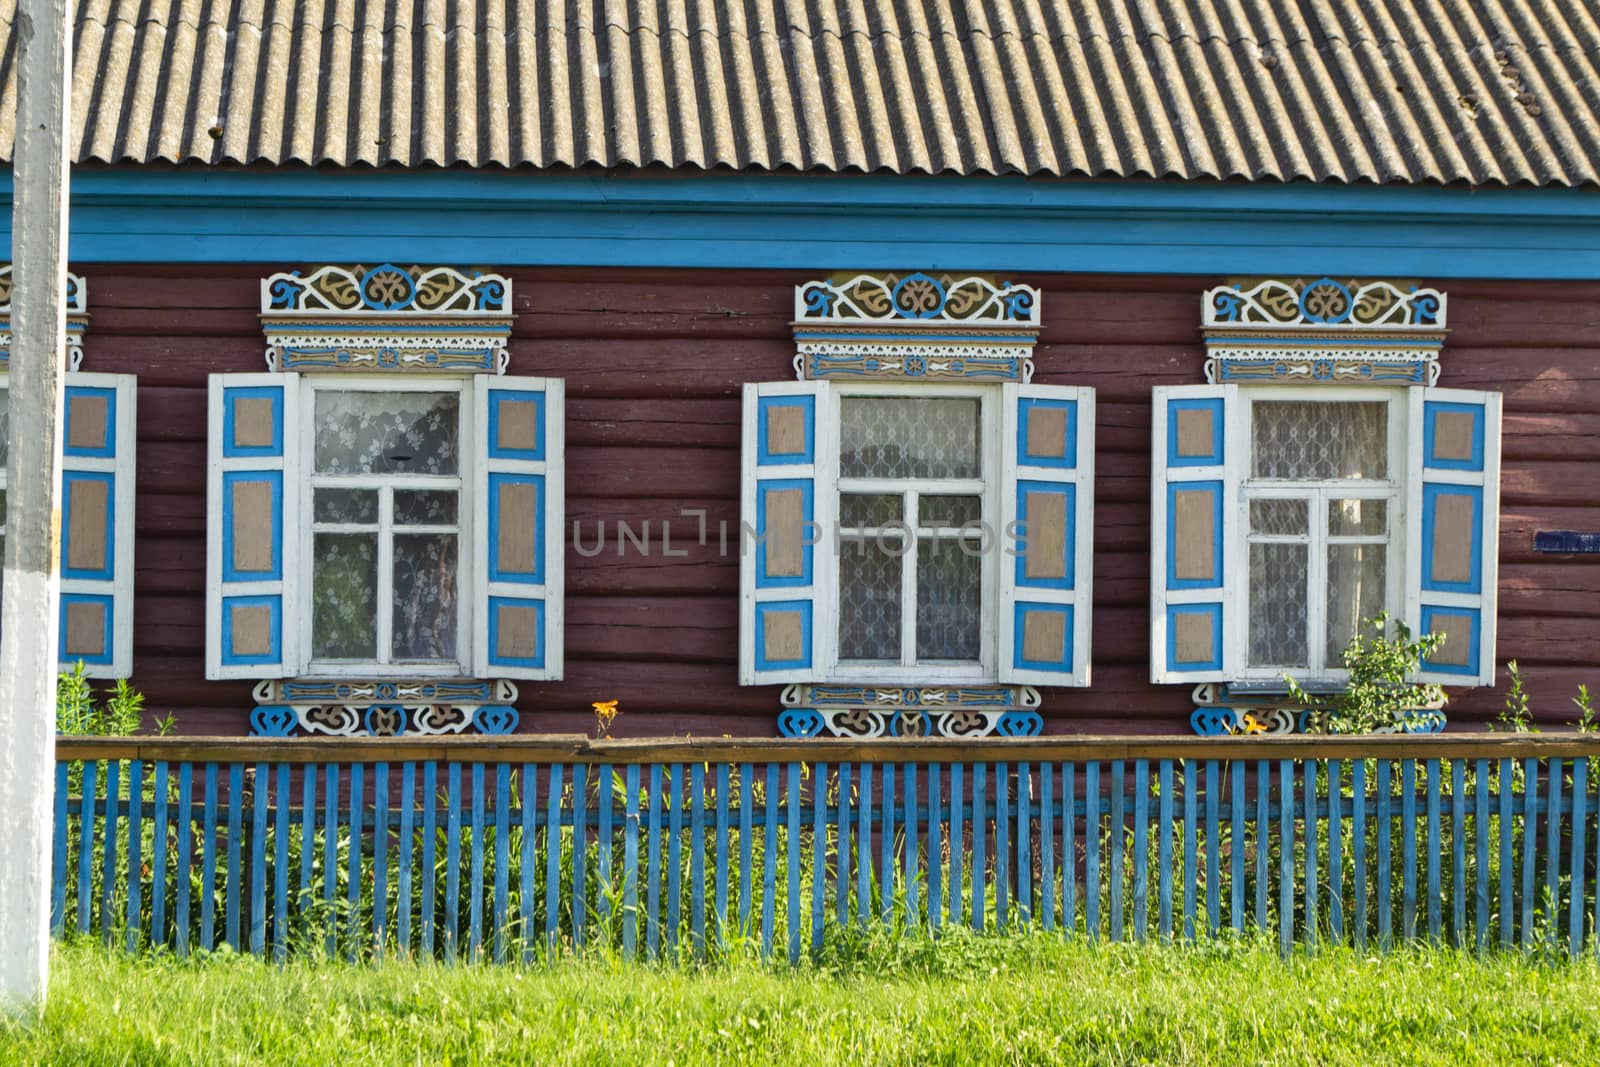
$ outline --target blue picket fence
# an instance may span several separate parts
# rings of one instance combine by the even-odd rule
[[[58,743],[53,928],[183,954],[224,945],[260,955],[310,951],[359,958],[395,954],[509,961],[606,945],[628,956],[695,958],[741,949],[799,959],[832,938],[877,925],[899,932],[1032,927],[1095,940],[1195,939],[1227,930],[1274,933],[1283,949],[1332,941],[1369,949],[1422,939],[1484,949],[1598,951],[1596,857],[1600,855],[1600,744],[1577,737],[1444,737],[1428,738],[1145,739],[873,742],[587,742],[581,738],[373,742],[63,739]]]

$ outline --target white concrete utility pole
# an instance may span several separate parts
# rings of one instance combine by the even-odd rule
[[[67,137],[70,64],[70,27],[66,0],[18,0],[14,28],[18,49],[18,89],[13,174],[12,264],[13,270],[9,456],[3,598],[0,604],[0,1012],[36,1011],[43,1005],[49,965],[50,882],[59,588],[56,563],[61,455],[62,378],[65,372],[65,292],[68,185]]]

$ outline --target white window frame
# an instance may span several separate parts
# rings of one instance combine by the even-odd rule
[[[431,376],[414,378],[307,374],[302,376],[300,447],[303,459],[297,488],[305,521],[301,524],[299,566],[292,579],[300,584],[297,619],[302,660],[296,675],[307,678],[342,678],[400,674],[410,677],[472,677],[474,672],[474,610],[480,598],[474,579],[475,523],[487,520],[477,514],[474,497],[479,451],[472,376]],[[458,470],[456,476],[428,475],[401,476],[408,484],[400,488],[444,488],[449,482],[458,493],[457,619],[456,658],[450,661],[391,660],[393,618],[392,507],[388,505],[397,476],[329,475],[315,473],[316,392],[454,392],[458,394]],[[313,659],[314,579],[314,535],[318,532],[338,532],[339,528],[314,523],[313,493],[317,487],[377,488],[379,492],[377,658],[372,660]],[[407,528],[407,532],[445,531],[443,526]],[[351,531],[370,532],[370,524],[362,524]]]
[[[906,479],[849,479],[842,477],[838,447],[829,450],[835,463],[817,489],[833,495],[835,516],[839,499],[846,493],[957,495],[980,495],[981,517],[992,535],[981,553],[980,586],[980,661],[915,660],[916,553],[908,552],[901,559],[901,661],[840,661],[839,632],[842,616],[839,582],[839,554],[846,550],[834,530],[825,531],[819,582],[826,582],[829,600],[836,605],[829,624],[820,635],[822,676],[830,682],[867,685],[992,684],[998,681],[999,558],[1007,542],[1001,526],[1001,491],[1006,479],[1002,466],[1002,387],[998,384],[961,385],[890,382],[835,384],[825,392],[825,412],[819,412],[818,434],[827,433],[838,439],[842,432],[841,413],[843,399],[857,397],[921,399],[976,398],[979,402],[981,478],[954,480]],[[918,549],[935,535],[918,530],[914,507],[904,507],[901,522],[916,533]],[[953,536],[947,550],[961,551]],[[879,551],[875,542],[866,551]]]
[[[1327,550],[1331,543],[1376,543],[1371,535],[1328,537],[1326,501],[1330,499],[1377,499],[1387,501],[1384,607],[1395,620],[1405,616],[1405,576],[1414,562],[1408,558],[1407,522],[1412,518],[1406,514],[1408,446],[1410,439],[1408,389],[1398,388],[1252,385],[1239,387],[1240,447],[1229,460],[1235,465],[1239,487],[1236,558],[1239,562],[1238,609],[1229,639],[1238,643],[1241,681],[1281,681],[1285,673],[1302,683],[1345,683],[1350,673],[1336,663],[1327,663]],[[1260,402],[1384,402],[1387,406],[1387,478],[1300,480],[1253,478],[1255,403]],[[1308,613],[1307,617],[1308,667],[1249,665],[1250,592],[1249,587],[1249,545],[1269,541],[1307,544]],[[1251,534],[1250,501],[1265,499],[1308,499],[1308,536],[1258,536]]]

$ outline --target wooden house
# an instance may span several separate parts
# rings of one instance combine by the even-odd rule
[[[1521,663],[1536,715],[1564,721],[1577,685],[1600,679],[1600,27],[1584,3],[1170,4],[1136,10],[1111,3],[598,3],[148,5],[112,0],[77,5],[71,236],[75,377],[67,395],[62,648],[99,678],[128,677],[186,733],[234,735],[593,731],[592,702],[618,701],[617,736],[1117,733],[1236,729],[1247,707],[1274,730],[1297,726],[1277,695],[1284,674],[1336,687],[1339,652],[1358,620],[1382,609],[1445,638],[1426,673],[1450,686],[1452,726],[1480,726],[1502,707],[1505,661]],[[3,95],[15,96],[13,23],[2,22]]]

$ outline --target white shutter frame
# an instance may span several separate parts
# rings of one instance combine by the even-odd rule
[[[473,532],[472,585],[473,670],[478,677],[530,680],[560,680],[564,669],[564,380],[556,378],[481,375],[474,378]],[[502,490],[513,487],[536,487],[540,512],[533,571],[515,569],[501,559],[498,520],[501,515]],[[501,403],[540,403],[536,447],[526,448],[525,426],[502,438]],[[525,646],[530,634],[511,629],[533,612],[536,647]]]
[[[301,667],[298,624],[300,473],[300,375],[295,373],[211,374],[208,391],[206,674],[207,679],[269,679],[293,676]],[[270,560],[266,566],[239,569],[233,541],[235,534],[251,529],[248,518],[267,518],[276,525],[269,536]],[[274,491],[270,506],[257,516],[236,516],[230,498],[242,481]],[[238,407],[238,401],[257,401],[248,410]],[[271,430],[264,444],[259,434],[264,430]]]
[[[86,675],[93,678],[127,678],[132,670],[136,416],[136,379],[133,375],[69,372],[65,377],[62,474],[60,660],[63,670],[83,661]],[[75,513],[74,486],[103,484],[109,491],[103,516],[82,516]],[[73,533],[88,533],[86,517],[110,535],[74,550]],[[86,547],[94,560],[80,559]],[[83,647],[73,652],[73,635]]]
[[[1002,476],[999,574],[1000,593],[998,679],[1004,683],[1082,687],[1090,683],[1094,506],[1095,393],[1091,388],[1006,383],[1002,391]],[[1024,544],[1012,535],[1025,512],[1024,497],[1047,497],[1057,492],[1065,496],[1065,556],[1060,576],[1028,576],[1025,558],[1018,553]],[[1035,412],[1059,411],[1071,421],[1064,427],[1072,450],[1059,455],[1031,455],[1024,441]],[[1028,627],[1064,613],[1068,619],[1061,632],[1068,642],[1059,665],[1041,658],[1037,645],[1030,660],[1027,645]],[[1023,524],[1027,547],[1034,547],[1041,531]],[[1055,631],[1042,630],[1045,642],[1055,647]]]
[[[1405,619],[1414,634],[1445,631],[1448,640],[1417,674],[1419,680],[1457,687],[1494,685],[1497,626],[1498,552],[1502,394],[1472,390],[1412,387],[1409,391],[1405,544]],[[1465,530],[1469,539],[1464,546],[1449,535]],[[1461,505],[1467,505],[1471,516],[1463,521]],[[1447,561],[1439,558],[1446,551],[1453,557]]]
[[[1152,405],[1151,588],[1150,649],[1151,681],[1158,684],[1227,681],[1239,675],[1246,621],[1240,604],[1244,588],[1239,530],[1241,472],[1246,455],[1241,428],[1242,408],[1237,386],[1228,385],[1155,386]],[[1197,493],[1186,502],[1210,503],[1212,573],[1197,577],[1178,574],[1177,518],[1171,503],[1179,493]],[[1182,456],[1175,431],[1187,411],[1207,418],[1212,444],[1202,452]],[[1207,656],[1192,651],[1195,644],[1206,646]],[[1190,660],[1179,659],[1187,647]]]
[[[748,383],[744,386],[742,419],[739,641],[739,685],[759,685],[822,681],[835,655],[837,608],[837,561],[831,536],[835,528],[838,436],[834,421],[831,387],[826,381]],[[763,502],[768,491],[799,490],[803,502],[808,492],[810,529],[827,532],[817,545],[801,546],[802,574],[791,576],[765,574],[767,559],[765,548],[749,539],[765,529]],[[769,425],[763,414],[765,401],[778,408],[799,408],[806,436],[803,452],[774,454],[766,448]],[[777,662],[767,656],[766,633],[779,625],[802,642],[793,657]]]

